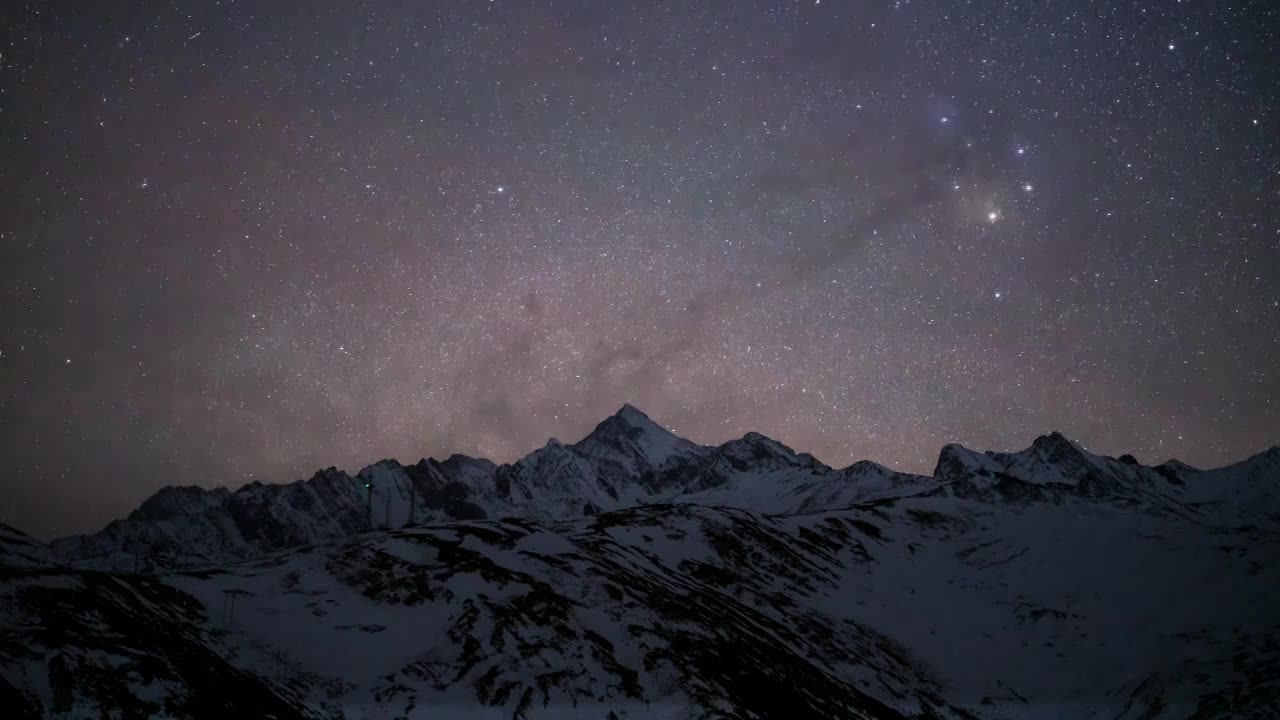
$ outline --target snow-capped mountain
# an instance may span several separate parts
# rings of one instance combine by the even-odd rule
[[[755,432],[716,447],[701,446],[674,435],[628,404],[578,442],[567,446],[554,439],[509,466],[455,454],[443,462],[428,458],[408,467],[390,459],[368,466],[352,476],[335,468],[322,469],[309,479],[285,485],[249,484],[234,492],[188,487],[165,487],[126,518],[113,522],[100,533],[57,540],[50,544],[56,554],[78,567],[108,569],[182,567],[251,557],[261,553],[342,537],[358,532],[445,521],[516,516],[548,522],[654,502],[700,502],[770,512],[791,512],[835,507],[933,484],[933,480],[863,463],[838,471]]]
[[[167,488],[99,534],[44,545],[8,527],[0,530],[0,704],[24,717],[93,717],[108,707],[128,716],[327,718],[417,717],[588,718],[1217,718],[1280,717],[1280,447],[1223,469],[1198,470],[1172,460],[1154,467],[1090,452],[1054,432],[1011,454],[945,446],[932,477],[900,473],[867,461],[836,470],[757,433],[712,448],[684,441],[627,406],[572,446],[553,441],[510,466],[459,456],[407,466],[384,460],[352,476],[331,469],[289,486],[250,485],[237,491]],[[73,560],[86,547],[98,557]]]
[[[1091,453],[1055,431],[1037,438],[1029,449],[1013,453],[973,451],[958,445],[948,445],[942,450],[934,472],[941,493],[985,497],[1038,497],[1087,496],[1106,502],[1139,506],[1146,510],[1183,515],[1204,523],[1226,527],[1253,523],[1280,531],[1280,447],[1275,447],[1239,463],[1217,469],[1202,471],[1173,459],[1155,467],[1143,466],[1129,454],[1116,458]]]
[[[709,450],[677,436],[654,422],[642,412],[630,405],[625,405],[622,409],[599,424],[592,433],[571,447],[574,453],[588,461],[597,475],[614,486],[630,486],[638,484],[649,493],[661,490],[657,475],[671,463],[703,456]]]

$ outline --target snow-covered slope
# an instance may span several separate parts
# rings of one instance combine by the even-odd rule
[[[901,718],[905,717],[1058,718],[1268,717],[1280,695],[1280,616],[1273,601],[1280,582],[1280,536],[1256,528],[1210,532],[1182,517],[1132,511],[1083,496],[1008,504],[926,493],[815,513],[772,516],[698,505],[652,505],[546,525],[515,519],[458,522],[427,528],[373,532],[229,565],[160,576],[98,574],[26,568],[0,582],[2,691],[31,708],[167,707],[175,715],[221,698],[192,657],[241,697],[288,705],[278,717],[620,717]]]
[[[870,547],[872,562],[846,575],[824,612],[854,605],[853,616],[904,644],[925,664],[938,670],[949,701],[971,708],[990,708],[997,718],[1127,718],[1250,717],[1280,701],[1280,613],[1273,588],[1280,587],[1280,536],[1255,529],[1209,529],[1184,518],[1070,496],[1001,503],[928,494],[877,503],[872,507],[883,541]]]
[[[1273,447],[1269,450],[1239,463],[1213,470],[1199,471],[1176,461],[1171,461],[1155,469],[1170,479],[1175,497],[1207,518],[1211,518],[1218,524],[1253,524],[1280,531],[1280,447]]]
[[[217,568],[165,576],[30,573],[4,584],[0,602],[14,631],[6,640],[3,679],[26,706],[52,711],[115,707],[123,694],[130,708],[186,708],[215,698],[188,662],[203,658],[244,693],[290,703],[295,717],[711,717],[734,716],[844,718],[962,717],[940,697],[938,684],[898,643],[847,616],[820,614],[814,606],[835,589],[848,569],[868,561],[855,523],[822,520],[818,534],[788,531],[781,524],[742,511],[668,504],[637,508],[547,527],[519,520],[464,522],[430,528],[375,533]],[[179,628],[173,642],[151,645],[152,634]],[[72,635],[49,637],[36,626],[76,628]]]
[[[238,646],[226,642],[228,633],[209,623],[202,604],[161,579],[139,575],[118,576],[92,572],[0,566],[0,705],[6,718],[184,718],[273,717],[279,720],[314,717],[296,695],[253,672],[237,667]]]
[[[900,473],[868,461],[836,470],[757,433],[712,448],[682,441],[628,405],[573,446],[553,441],[509,466],[461,456],[404,466],[387,459],[350,476],[333,468],[290,486],[249,485],[235,492],[169,487],[99,534],[44,545],[7,527],[0,530],[0,705],[36,718],[120,708],[139,716],[416,717],[1098,718],[1119,720],[1280,716],[1280,448],[1224,468],[1202,471],[1173,460],[1154,467],[1091,452],[1053,432],[1019,452],[976,452],[954,444],[943,448],[932,477]]]

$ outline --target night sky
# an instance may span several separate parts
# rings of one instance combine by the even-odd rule
[[[166,484],[229,485],[297,480],[320,467],[464,452],[509,462],[555,436],[570,442],[628,400],[686,438],[717,443],[756,429],[836,466],[865,458],[928,473],[943,443],[1016,450],[1053,428],[1100,452],[1215,466],[1243,458],[1280,440],[1280,6],[1273,1],[857,2],[176,2],[34,2],[4,10],[0,84],[0,455],[5,462],[0,519],[42,537],[96,529]]]

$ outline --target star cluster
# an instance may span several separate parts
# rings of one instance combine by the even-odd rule
[[[713,443],[756,429],[838,466],[864,457],[926,473],[944,442],[1013,449],[1054,428],[1099,451],[1215,465],[1275,444],[1280,426],[1280,72],[1280,11],[1271,2],[1045,3],[988,1],[621,3],[599,2],[146,3],[125,13],[60,1],[9,11],[0,78],[0,184],[0,451],[9,460],[0,519],[45,536],[93,529],[165,484],[231,485],[292,480],[319,467],[464,452],[508,462],[554,436],[573,439],[628,400],[691,439]]]

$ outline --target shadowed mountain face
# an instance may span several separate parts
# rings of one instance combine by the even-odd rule
[[[114,522],[100,533],[57,540],[50,544],[59,555],[79,567],[129,569],[144,567],[181,567],[250,557],[267,552],[346,536],[358,532],[440,522],[516,516],[549,523],[647,503],[700,502],[770,512],[789,512],[834,507],[904,489],[932,486],[932,479],[880,469],[884,483],[850,483],[851,474],[865,471],[858,465],[840,472],[755,432],[717,447],[700,446],[672,434],[630,404],[599,424],[586,438],[569,446],[554,440],[511,465],[500,465],[455,454],[443,462],[428,458],[408,467],[386,459],[351,475],[331,467],[308,479],[285,485],[250,484],[234,492],[187,487],[163,488],[127,518]]]
[[[1214,471],[1170,461],[1155,467],[1090,453],[1055,432],[1012,454],[943,447],[933,477],[902,474],[868,461],[836,470],[757,433],[711,448],[679,439],[628,405],[572,446],[553,441],[510,466],[459,456],[404,466],[388,459],[350,475],[332,468],[289,486],[250,485],[235,491],[168,487],[99,533],[43,545],[11,528],[0,528],[3,562],[0,591],[0,701],[24,717],[93,716],[110,709],[126,716],[424,717],[1117,718],[1269,717],[1280,711],[1280,615],[1273,592],[1280,580],[1280,448]]]

